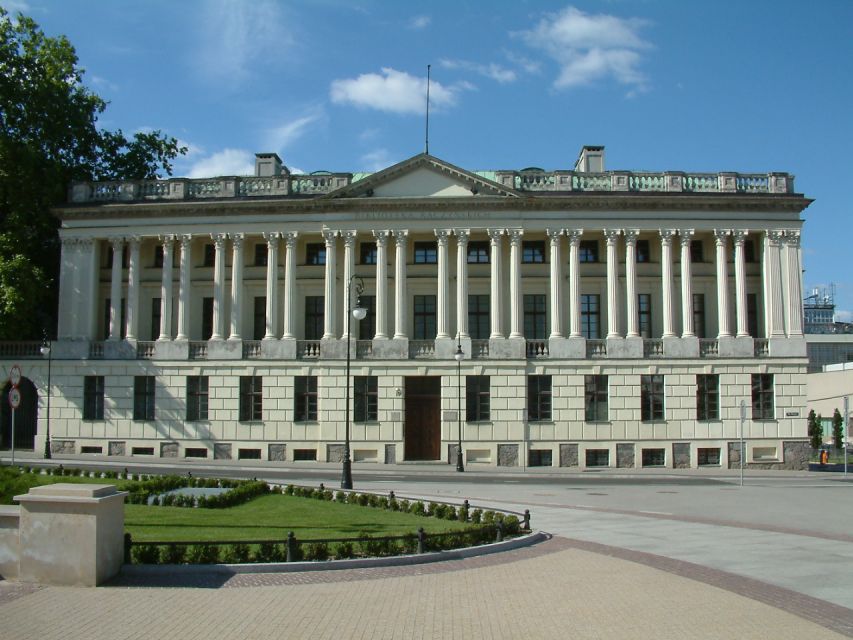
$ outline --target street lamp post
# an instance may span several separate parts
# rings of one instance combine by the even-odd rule
[[[41,355],[48,357],[47,397],[46,416],[47,427],[44,454],[44,459],[52,459],[50,437],[50,409],[51,387],[52,341],[45,339],[40,349]]]
[[[346,396],[345,445],[343,459],[341,489],[353,489],[350,444],[350,388],[351,380],[350,376],[352,329],[351,322],[349,319],[347,323],[346,346]],[[363,291],[363,281],[360,276],[352,275],[347,283],[347,318],[351,316],[358,320],[365,319],[367,309],[361,306],[360,296]],[[357,298],[356,307],[352,309],[352,283],[357,278],[355,286]]]
[[[461,344],[461,339],[459,339],[456,352],[454,356],[457,362],[457,372],[458,424],[457,464],[456,469],[457,472],[464,472],[462,442],[462,414],[461,391],[461,364],[464,356]]]

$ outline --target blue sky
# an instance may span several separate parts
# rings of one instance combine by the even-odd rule
[[[710,2],[666,0],[591,2],[451,2],[215,0],[0,0],[0,6],[32,15],[49,35],[66,34],[76,48],[89,85],[111,103],[100,124],[125,130],[162,129],[186,143],[191,152],[176,164],[176,175],[250,174],[254,151],[276,151],[292,170],[372,171],[424,151],[423,93],[427,63],[432,65],[430,153],[467,169],[571,168],[582,144],[605,144],[608,169],[765,172],[786,171],[796,175],[796,189],[817,201],[805,211],[805,287],[835,283],[840,316],[848,320],[853,310],[853,272],[848,265],[853,167],[848,150],[853,148],[853,1],[841,0],[813,2],[725,0]]]

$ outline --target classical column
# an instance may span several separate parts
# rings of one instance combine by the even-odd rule
[[[355,246],[357,234],[355,230],[341,231],[344,242],[344,276],[343,280],[344,288],[343,308],[344,310],[343,331],[341,339],[352,339],[351,330],[351,315],[345,311],[348,308],[347,303],[347,295],[352,295],[352,287],[349,286],[354,273],[355,261]],[[352,309],[356,305],[352,303]]]
[[[551,327],[550,338],[562,338],[564,333],[562,320],[563,316],[562,273],[561,243],[562,229],[546,229],[550,244],[550,305]]]
[[[112,249],[112,261],[110,299],[110,313],[109,340],[119,340],[121,333],[120,325],[121,321],[122,272],[123,238],[110,238]]]
[[[626,303],[627,325],[627,338],[634,338],[639,337],[639,327],[637,305],[636,280],[636,244],[639,233],[639,229],[625,229],[626,257]]]
[[[127,306],[127,320],[126,337],[129,341],[138,339],[139,311],[140,267],[140,238],[136,236],[129,238],[129,267],[128,271]]]
[[[457,320],[456,324],[457,330],[456,337],[459,339],[469,337],[468,323],[468,279],[467,256],[467,246],[470,235],[470,230],[466,229],[456,229],[454,232],[457,238]]]
[[[407,276],[406,259],[406,250],[408,230],[394,230],[393,233],[395,240],[395,329],[394,338],[404,339],[408,338],[407,327],[407,293],[406,280]]]
[[[375,316],[376,318],[374,339],[388,339],[387,318],[387,243],[390,231],[384,231],[374,231],[373,234],[376,239],[377,254],[376,259],[376,305]]]
[[[718,315],[718,337],[728,337],[732,335],[729,328],[728,295],[728,282],[726,256],[726,247],[727,239],[731,232],[729,229],[714,229],[716,248],[716,265],[717,287]]]
[[[263,235],[267,243],[266,297],[265,322],[266,320],[264,340],[271,340],[276,338],[278,322],[278,306],[277,302],[278,280],[278,251],[280,232],[265,232]]]
[[[566,231],[569,241],[569,252],[570,256],[569,263],[570,303],[570,337],[579,338],[581,334],[580,326],[581,322],[580,295],[579,243],[584,229],[572,229]]]
[[[219,234],[211,234],[215,247],[214,280],[213,321],[213,326],[211,340],[219,340],[223,339],[225,330],[224,325],[225,267],[225,251],[227,239],[227,234],[221,233]]]
[[[323,339],[331,339],[335,337],[335,315],[336,275],[336,237],[339,233],[333,230],[325,229],[321,232],[325,241],[326,254],[325,271],[324,294],[324,330]]]
[[[178,304],[178,333],[176,337],[177,340],[189,340],[191,285],[191,247],[192,235],[181,235],[180,240],[181,247],[180,266],[179,299]]]
[[[691,261],[690,250],[691,238],[694,233],[694,229],[679,229],[680,245],[681,283],[682,313],[682,337],[691,337],[695,336],[695,331],[693,319],[692,284],[691,273]]]
[[[673,318],[673,294],[674,284],[672,266],[672,239],[677,231],[670,229],[660,229],[662,254],[661,258],[662,274],[663,326],[662,337],[671,337],[675,336]]]
[[[449,311],[448,297],[449,293],[448,258],[448,238],[451,232],[449,229],[435,229],[434,232],[437,238],[437,254],[438,259],[437,272],[437,331],[436,338],[441,339],[450,337],[448,329]]]
[[[777,230],[767,230],[766,235],[766,259],[768,296],[766,302],[767,312],[769,317],[768,326],[769,330],[768,337],[785,337],[782,301],[781,266],[780,251],[785,231]]]
[[[490,338],[503,338],[502,321],[502,289],[504,285],[502,281],[502,264],[501,237],[504,233],[504,229],[487,229],[490,240],[490,301],[491,331]]]
[[[607,281],[608,325],[608,329],[607,338],[613,338],[620,337],[619,330],[618,271],[618,258],[617,254],[618,240],[621,230],[619,229],[604,229],[604,233],[606,240]]]
[[[787,230],[784,235],[786,259],[786,273],[787,319],[788,323],[787,332],[788,337],[798,337],[803,335],[803,317],[800,256],[800,230]]]
[[[233,233],[228,235],[232,241],[232,267],[231,290],[231,311],[230,334],[229,339],[236,340],[242,339],[243,292],[243,252],[244,234],[240,233]]]
[[[294,339],[295,335],[293,331],[293,320],[294,299],[296,291],[294,264],[294,257],[298,232],[285,232],[281,234],[285,240],[285,276],[284,291],[283,320],[283,332],[282,339]]]
[[[158,340],[164,341],[172,339],[172,315],[173,261],[174,259],[173,254],[175,235],[163,235],[158,239],[161,241],[163,250],[163,259],[161,285],[161,312],[159,334]]]
[[[744,247],[745,239],[748,234],[747,230],[733,230],[733,240],[735,252],[735,275],[736,311],[737,333],[737,337],[749,337],[748,327],[746,303],[746,289],[745,266]]]
[[[510,333],[510,338],[523,338],[522,327],[521,273],[521,250],[523,230],[519,229],[512,229],[507,231],[510,238],[510,318],[511,322]]]

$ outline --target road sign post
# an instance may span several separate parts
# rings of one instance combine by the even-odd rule
[[[11,409],[11,463],[13,467],[15,463],[15,413],[21,402],[21,395],[17,386],[13,386],[9,393],[8,398]]]

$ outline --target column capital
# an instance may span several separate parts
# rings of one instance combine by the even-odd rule
[[[405,246],[408,236],[408,230],[402,229],[397,229],[392,231],[393,237],[394,235],[396,246]]]
[[[123,236],[112,236],[108,238],[108,242],[110,243],[114,250],[120,250],[123,246],[125,239]]]
[[[446,246],[448,239],[452,232],[452,230],[448,229],[434,229],[434,233],[440,246]]]
[[[570,244],[574,245],[578,245],[583,234],[584,230],[582,229],[566,229],[565,232],[569,240]]]
[[[217,249],[223,248],[226,242],[227,238],[227,233],[216,233],[218,234],[211,233],[210,236],[214,243]]]
[[[713,232],[715,238],[715,242],[717,245],[721,245],[725,243],[728,236],[732,234],[730,229],[714,229]]]
[[[243,233],[230,233],[229,237],[232,241],[233,247],[236,249],[242,248],[242,246],[245,236]]]
[[[623,233],[624,233],[626,244],[631,245],[635,245],[637,240],[640,233],[640,229],[625,229]]]
[[[743,245],[746,237],[750,231],[746,230],[737,229],[732,231],[733,242],[735,246]]]
[[[128,244],[131,249],[138,249],[141,243],[142,238],[138,235],[132,235],[125,238]]]
[[[324,228],[321,232],[327,246],[327,247],[333,244],[335,240],[339,233],[337,230],[326,229]]]
[[[467,243],[470,238],[470,229],[454,229],[453,232],[456,236],[458,245],[463,245]]]
[[[608,245],[614,244],[618,239],[619,235],[622,233],[622,229],[604,229],[603,233],[606,239]]]
[[[178,236],[179,238],[182,249],[187,249],[190,245],[192,241],[193,237],[191,234],[186,234]]]
[[[523,236],[524,232],[522,229],[507,229],[507,235],[509,236],[511,245],[519,245]]]
[[[292,250],[295,246],[298,236],[298,232],[294,231],[290,232],[282,232],[281,235],[285,240],[285,244],[288,250]]]
[[[280,232],[264,232],[262,235],[269,245],[277,242],[280,237]]]
[[[693,229],[679,229],[678,233],[680,240],[681,246],[689,246],[691,239],[694,234],[695,230]]]
[[[784,230],[765,230],[765,233],[767,240],[771,246],[780,246],[783,240],[784,236]]]
[[[784,239],[785,243],[788,247],[795,248],[799,248],[800,245],[801,235],[799,230],[787,230],[784,235]]]
[[[389,230],[373,230],[372,233],[376,240],[377,245],[382,246],[386,246],[389,237],[391,233]]]
[[[158,236],[158,239],[164,246],[169,245],[169,246],[179,237],[174,234],[164,234]]]
[[[339,233],[344,240],[345,247],[353,247],[355,243],[357,235],[357,230],[346,230]]]
[[[500,241],[500,237],[504,234],[504,229],[487,229],[486,231],[492,245],[496,244]]]
[[[659,232],[661,239],[662,244],[671,244],[672,238],[676,235],[677,231],[674,229],[659,229]]]
[[[560,228],[555,229],[553,228],[546,228],[545,232],[549,238],[552,244],[559,242],[560,237],[564,234],[565,230]]]

